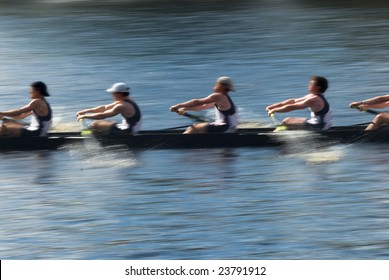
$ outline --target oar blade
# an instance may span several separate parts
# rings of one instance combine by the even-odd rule
[[[81,136],[88,136],[93,134],[93,131],[85,127],[84,120],[84,118],[79,118],[78,121],[80,123],[81,129],[81,133],[80,131]]]
[[[81,136],[88,136],[93,134],[92,130],[84,129],[86,130],[82,130],[81,132]]]
[[[274,131],[275,132],[284,131],[288,130],[288,127],[284,125],[280,125],[276,127]]]

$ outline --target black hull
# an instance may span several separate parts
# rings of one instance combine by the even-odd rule
[[[125,145],[130,148],[157,149],[187,149],[191,148],[195,149],[202,148],[225,148],[248,147],[265,147],[278,146],[282,144],[268,134],[248,133],[211,134],[199,134],[195,135],[176,133],[144,133],[134,136],[117,136],[113,137],[109,136],[96,136],[97,140],[103,145],[121,145],[119,144]]]
[[[240,129],[237,133],[223,134],[204,134],[194,135],[182,134],[182,131],[173,130],[155,131],[143,131],[137,135],[105,135],[83,136],[78,132],[51,133],[48,137],[12,138],[0,138],[0,150],[54,150],[63,147],[86,143],[96,138],[102,146],[107,146],[120,145],[135,149],[174,149],[205,148],[226,148],[249,147],[273,147],[287,145],[294,141],[311,143],[316,142],[321,144],[348,143],[389,143],[389,130],[385,130],[369,132],[363,131],[364,127],[358,126],[345,126],[343,127],[335,127],[328,131],[322,132],[312,132],[308,134],[302,134],[296,131],[274,132],[272,128],[250,129]]]
[[[56,136],[44,137],[39,137],[17,138],[0,138],[0,150],[5,151],[19,151],[42,150],[56,150],[62,147],[70,146],[82,143],[87,138],[81,137],[80,133],[64,134],[60,133]]]
[[[350,143],[389,143],[389,130],[369,132],[364,131],[364,127],[358,126],[345,126],[343,127],[335,127],[329,131],[321,132],[311,132],[308,134],[299,135],[299,132],[295,131],[273,132],[273,128],[249,129],[239,129],[237,133],[221,134],[200,134],[196,135],[182,134],[182,131],[144,131],[135,136],[125,135],[119,135],[115,136],[109,135],[96,135],[97,140],[103,145],[124,145],[130,148],[157,149],[178,149],[201,148],[226,148],[249,147],[273,147],[287,145],[294,141],[306,142],[308,143],[317,142],[321,144]]]

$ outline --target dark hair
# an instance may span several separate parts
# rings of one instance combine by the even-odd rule
[[[46,84],[41,81],[37,81],[37,82],[32,83],[30,86],[41,93],[41,95],[45,96],[49,96],[49,95]]]
[[[314,81],[315,81],[315,85],[320,87],[320,92],[323,93],[327,90],[328,86],[328,80],[326,78],[319,76],[314,76],[310,79]]]
[[[131,94],[128,92],[115,92],[113,93],[117,93],[125,97],[127,97]]]

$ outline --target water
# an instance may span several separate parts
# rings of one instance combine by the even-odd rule
[[[387,259],[389,246],[389,191],[386,159],[389,153],[388,145],[336,145],[314,149],[308,135],[291,136],[291,146],[283,150],[275,148],[247,149],[161,150],[131,151],[118,148],[102,149],[96,144],[67,148],[58,151],[10,152],[0,154],[0,258],[5,259]],[[326,94],[333,107],[336,126],[370,121],[373,116],[347,109],[348,103],[386,93],[389,68],[388,6],[380,1],[275,1],[155,1],[85,1],[20,1],[16,4],[0,0],[0,110],[17,108],[28,102],[27,90],[31,81],[42,80],[48,84],[55,116],[55,129],[78,130],[75,114],[78,110],[110,102],[110,96],[103,91],[118,80],[130,83],[134,97],[144,110],[144,129],[157,129],[188,124],[189,120],[169,112],[168,108],[173,104],[210,93],[216,77],[227,75],[234,79],[238,91],[233,97],[243,121],[271,125],[263,108],[274,102],[305,94],[310,75],[324,75],[330,80],[330,88]],[[305,112],[292,112],[290,116],[304,116]]]

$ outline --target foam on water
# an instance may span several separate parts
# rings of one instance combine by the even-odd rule
[[[50,131],[55,132],[66,132],[81,131],[82,129],[82,127],[77,123],[66,122],[56,121],[51,128]]]
[[[318,152],[308,152],[304,155],[302,155],[307,164],[314,164],[331,163],[340,161],[343,157],[345,152],[344,147],[339,147],[335,146],[333,147],[327,147],[323,149],[325,150]]]
[[[126,168],[136,166],[138,163],[136,156],[134,153],[123,146],[110,146],[109,148],[100,146],[99,142],[91,140],[86,143],[78,149],[73,149],[68,152],[78,163],[81,170],[94,170],[112,168],[112,169],[119,168]]]
[[[289,157],[295,157],[302,158],[306,163],[310,164],[314,164],[331,163],[340,161],[343,157],[346,149],[346,145],[334,145],[334,143],[327,143],[317,139],[321,136],[316,133],[308,131],[298,130],[293,130],[287,131],[283,131],[277,132],[277,136],[286,143],[286,148],[285,146],[284,153]]]

